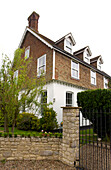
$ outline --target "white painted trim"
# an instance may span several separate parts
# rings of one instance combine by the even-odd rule
[[[95,77],[94,75],[95,80],[95,84],[94,84],[91,82],[92,85],[97,85],[96,78],[96,72],[92,70],[90,70],[91,79],[92,81],[92,72],[95,73]]]
[[[53,50],[53,72],[52,79],[55,79],[55,50]]]
[[[27,31],[28,31],[37,38],[45,44],[52,49],[53,49],[53,46],[48,43],[48,42],[41,38],[41,37],[31,30],[29,29],[31,28],[26,28],[23,35],[18,48],[20,48],[25,37]]]

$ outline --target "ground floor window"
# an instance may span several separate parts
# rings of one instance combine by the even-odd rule
[[[41,113],[43,113],[43,110],[45,106],[47,103],[47,91],[43,91],[41,95]]]
[[[72,93],[70,92],[66,92],[66,106],[71,107],[72,107]]]

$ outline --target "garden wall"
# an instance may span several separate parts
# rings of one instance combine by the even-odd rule
[[[63,139],[57,138],[19,138],[21,137],[13,138],[5,138],[1,137],[0,140],[0,160],[6,159],[7,160],[36,160],[49,159],[58,160],[59,158],[59,153],[61,145],[61,140]]]
[[[21,137],[13,138],[5,138],[1,137],[0,140],[0,160],[6,159],[7,160],[41,160],[46,159],[59,160],[65,163],[65,164],[72,165],[70,166],[78,165],[79,161],[79,108],[75,107],[63,107],[63,137],[62,139],[58,138],[32,138],[19,138]]]

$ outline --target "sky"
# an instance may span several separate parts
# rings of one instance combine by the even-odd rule
[[[40,15],[38,28],[39,32],[54,41],[59,39],[70,32],[71,32],[76,42],[76,44],[73,49],[75,51],[80,49],[86,46],[89,46],[92,53],[92,57],[97,57],[95,56],[101,55],[103,59],[104,63],[102,67],[102,71],[104,71],[111,76],[111,55],[110,51],[111,47],[110,43],[111,39],[111,0],[9,0],[1,0],[0,3],[0,64],[2,59],[2,53],[8,55],[12,61],[14,55],[14,51],[18,48],[20,41],[25,30],[26,26],[28,26],[28,21],[27,19],[33,11],[34,11]]]

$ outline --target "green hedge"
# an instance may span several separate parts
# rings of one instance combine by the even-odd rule
[[[93,122],[93,126],[95,134],[96,133],[98,133],[98,136],[102,138],[106,137],[106,134],[107,132],[107,136],[110,136],[110,125],[111,113],[108,111],[111,110],[111,90],[105,89],[98,89],[96,90],[90,90],[78,93],[77,98],[77,102],[79,107],[82,107],[82,111],[83,117],[84,117],[88,119],[92,122]],[[105,118],[106,120],[106,125],[105,122]],[[106,133],[104,132],[106,131]]]

